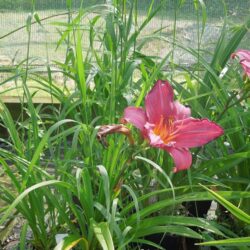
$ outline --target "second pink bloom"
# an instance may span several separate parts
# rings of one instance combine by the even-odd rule
[[[250,78],[250,51],[248,50],[243,50],[241,49],[231,55],[232,58],[238,57],[241,65],[246,75]]]

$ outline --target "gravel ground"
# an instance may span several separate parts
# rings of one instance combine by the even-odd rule
[[[9,222],[7,227],[5,224],[5,231],[0,231],[0,238],[3,239],[3,242],[0,242],[0,249],[3,250],[17,250],[20,242],[20,234],[23,226],[25,222],[22,218],[18,217],[15,218],[10,221]],[[32,238],[32,234],[30,230],[28,230],[26,237],[27,242],[26,249],[27,250],[32,250],[32,246],[28,243]],[[5,236],[4,234],[5,232]]]

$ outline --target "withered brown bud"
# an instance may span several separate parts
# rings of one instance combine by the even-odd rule
[[[123,184],[123,178],[120,178],[117,184],[114,189],[114,193],[119,193]]]
[[[105,147],[108,147],[108,144],[106,138],[107,135],[110,134],[118,133],[123,134],[128,137],[130,144],[133,145],[134,143],[133,137],[132,137],[130,129],[129,129],[125,126],[122,124],[112,124],[108,125],[102,125],[98,130],[97,134],[97,138],[101,144]]]
[[[123,124],[127,124],[127,123],[126,119],[122,118],[120,118],[120,122]]]

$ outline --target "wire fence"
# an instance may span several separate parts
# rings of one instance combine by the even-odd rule
[[[28,14],[33,8],[31,0],[0,0],[0,23],[1,27],[0,32],[0,67],[16,64],[25,58],[27,51],[27,33],[24,27],[11,35],[1,38],[5,35],[21,26],[25,25]],[[66,0],[43,0],[41,1],[35,1],[35,8],[41,19],[51,16],[56,16],[43,22],[43,28],[37,24],[32,25],[32,30],[30,52],[30,56],[38,59],[42,65],[43,61],[50,62],[63,60],[65,55],[65,49],[63,46],[56,49],[57,42],[60,36],[56,26],[51,22],[65,22],[67,18]],[[163,6],[157,15],[147,27],[145,34],[146,35],[153,31],[163,27],[162,34],[171,40],[173,35],[174,17],[177,16],[176,29],[176,39],[182,43],[186,47],[198,48],[197,37],[198,33],[197,24],[197,12],[194,6],[194,0],[186,0],[180,9],[176,12],[176,4],[181,1],[174,0],[156,0],[154,3],[154,9],[160,2]],[[223,24],[224,8],[222,1],[216,0],[204,0],[206,7],[207,17],[207,22],[202,41],[202,49],[212,50],[220,32],[221,28]],[[242,23],[250,13],[250,0],[225,0],[228,12],[229,23]],[[144,52],[153,55],[165,55],[171,48],[167,45],[161,42],[153,42],[144,48]],[[194,63],[194,59],[182,50],[178,48],[175,53],[175,57],[176,63],[185,64],[190,64]],[[139,17],[138,20],[142,22],[150,5],[151,0],[138,0]],[[104,0],[89,0],[83,2],[83,8],[97,4],[104,3]],[[82,0],[73,0],[71,8],[77,10],[81,4]],[[249,35],[242,42],[242,47],[248,47]],[[87,40],[84,46],[88,47]]]

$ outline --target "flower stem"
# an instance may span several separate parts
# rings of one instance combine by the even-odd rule
[[[234,92],[232,96],[228,99],[225,105],[223,110],[219,115],[217,119],[218,120],[220,120],[222,117],[226,112],[228,110],[232,107],[239,103],[245,99],[249,98],[250,96],[249,94],[248,96],[248,91],[246,92],[244,92],[242,96],[236,101],[232,103],[231,103],[235,97],[236,97],[238,93],[236,92]],[[238,94],[240,94],[244,91],[240,91],[240,93]]]

